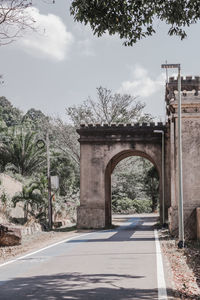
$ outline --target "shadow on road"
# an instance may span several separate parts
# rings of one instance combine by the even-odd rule
[[[127,299],[157,299],[157,290],[155,289],[150,290],[140,289],[119,288],[116,283],[123,279],[140,279],[140,276],[132,276],[112,274],[91,274],[85,275],[78,273],[68,273],[64,274],[56,274],[53,276],[38,276],[27,278],[20,278],[11,280],[5,285],[1,286],[1,290],[0,299],[29,299],[33,300],[40,299],[72,299],[76,300],[91,299],[111,300],[112,299],[118,300]],[[109,284],[112,287],[105,287]]]
[[[15,299],[16,300],[26,299],[35,300],[45,299],[51,300],[62,299],[85,300],[89,299],[102,300],[116,300],[133,299],[154,300],[158,299],[158,293],[157,289],[145,289],[145,287],[141,289],[129,288],[122,288],[118,287],[118,281],[125,279],[140,279],[140,276],[132,276],[112,274],[89,274],[85,275],[78,273],[66,273],[64,274],[57,274],[49,276],[36,276],[28,278],[20,278],[11,280],[1,286],[0,299],[5,300]],[[168,297],[173,296],[178,293],[170,289],[168,291]],[[188,295],[183,295],[188,297],[185,299],[195,299]],[[105,286],[109,284],[109,287]]]
[[[123,222],[121,226],[114,229],[108,230],[103,230],[102,233],[106,232],[110,232],[114,234],[111,237],[107,238],[94,239],[92,238],[86,240],[78,239],[71,240],[66,243],[73,243],[86,242],[90,243],[99,242],[113,242],[130,241],[134,242],[141,241],[154,241],[154,235],[153,237],[151,233],[148,238],[148,233],[145,234],[145,237],[142,237],[142,232],[152,232],[157,221],[157,217],[151,217],[147,216],[149,217],[136,218],[132,218],[133,221],[128,224],[123,225]],[[134,233],[137,231],[137,233],[141,233],[141,237],[135,236],[134,237]],[[135,223],[134,220],[138,221],[136,220],[139,219],[138,223]],[[126,220],[127,222],[128,218],[126,216],[124,220]]]

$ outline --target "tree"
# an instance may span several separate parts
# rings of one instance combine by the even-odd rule
[[[80,126],[81,123],[85,123],[87,125],[90,123],[97,124],[101,124],[105,123],[109,125],[113,123],[119,124],[120,123],[129,123],[147,121],[153,120],[151,116],[143,113],[143,111],[145,104],[139,101],[134,97],[128,94],[112,93],[112,91],[106,88],[100,87],[97,88],[97,96],[96,100],[91,99],[90,97],[80,105],[70,107],[66,109],[68,115],[76,128]]]
[[[22,192],[19,193],[12,198],[12,201],[15,207],[18,202],[23,202],[24,206],[24,215],[25,219],[27,219],[29,215],[33,216],[40,219],[46,216],[47,206],[48,208],[47,194],[48,196],[47,189],[47,180],[46,176],[42,175],[41,175],[33,181],[23,186]]]
[[[0,46],[3,45],[8,44],[14,41],[15,39],[21,35],[21,34],[25,29],[29,28],[33,29],[34,22],[35,22],[33,18],[31,17],[30,12],[28,9],[32,5],[32,1],[24,0],[1,0],[0,5]]]
[[[131,46],[139,40],[145,37],[150,36],[156,32],[154,23],[156,18],[167,23],[170,27],[168,31],[169,35],[178,35],[182,39],[186,37],[186,33],[184,27],[187,27],[199,21],[200,17],[200,9],[198,0],[169,0],[165,1],[161,0],[153,1],[155,0],[108,0],[72,0],[70,10],[72,15],[74,16],[74,20],[87,24],[89,23],[95,35],[101,36],[107,31],[110,35],[119,34],[120,38],[125,40],[124,44]],[[0,7],[0,45],[4,45],[12,42],[27,28],[34,29],[34,24],[35,22],[27,8],[31,7],[33,1],[23,0],[1,0]],[[55,0],[49,0],[49,2],[55,3]]]
[[[108,1],[102,0],[73,0],[70,9],[75,21],[78,21],[85,24],[89,23],[95,35],[100,36],[107,32],[111,35],[119,34],[120,38],[125,40],[124,44],[130,46],[131,46],[139,40],[155,33],[155,18],[165,22],[170,26],[168,33],[170,35],[178,35],[182,39],[186,37],[185,27],[195,23],[200,20],[200,10],[199,1],[195,0],[169,0],[165,1],[161,0],[153,1],[155,0],[142,0],[138,1],[132,0],[112,0]]]
[[[32,128],[32,130],[40,130],[45,131],[49,125],[49,119],[41,110],[37,110],[33,108],[30,108],[23,117],[22,119],[22,123],[27,125],[28,126]]]
[[[60,196],[65,196],[71,192],[76,192],[79,186],[79,168],[77,168],[77,164],[75,164],[66,153],[54,152],[52,156],[51,163],[51,175],[53,176],[55,175],[59,176],[59,191]]]
[[[21,127],[21,131],[14,134],[10,137],[10,143],[6,142],[1,144],[0,150],[1,152],[1,156],[4,157],[7,162],[6,168],[11,170],[22,175],[23,176],[27,176],[31,175],[35,172],[39,172],[43,168],[45,164],[45,159],[46,159],[44,154],[45,150],[37,147],[37,140],[35,132],[25,132]]]
[[[22,114],[20,110],[14,107],[13,106],[11,103],[6,97],[2,96],[1,98],[0,96],[0,120],[5,122],[6,126],[9,127],[13,126],[20,123],[22,119]]]
[[[92,123],[97,124],[95,123],[101,124],[105,123],[109,124],[114,123],[118,124],[121,123],[147,122],[152,120],[152,117],[148,114],[144,114],[143,111],[145,104],[135,99],[137,98],[127,94],[114,93],[110,90],[102,87],[97,87],[97,96],[95,100],[91,99],[90,97],[80,105],[76,105],[66,108],[66,112],[69,118],[70,118],[71,124],[66,124],[59,118],[55,119],[54,130],[54,136],[56,137],[55,146],[57,148],[63,153],[70,156],[78,166],[80,158],[78,139],[78,134],[76,133],[76,129],[79,128],[81,123],[88,124]]]
[[[76,127],[72,125],[67,124],[60,119],[61,118],[56,118],[54,121],[54,125],[52,129],[53,133],[52,135],[55,137],[54,141],[52,142],[54,149],[56,149],[63,155],[67,158],[69,157],[75,162],[78,167],[79,165],[80,157],[80,153],[79,149],[80,147],[78,141],[78,135],[76,132]]]

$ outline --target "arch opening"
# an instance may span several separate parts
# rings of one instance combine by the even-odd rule
[[[161,203],[162,187],[160,183],[161,173],[160,166],[157,166],[154,160],[147,154],[141,151],[126,150],[119,153],[112,158],[107,165],[105,173],[105,221],[106,227],[110,227],[112,224],[112,213],[125,213],[129,214],[145,212],[155,212],[160,210],[159,204]]]

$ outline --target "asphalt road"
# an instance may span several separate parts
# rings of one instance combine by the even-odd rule
[[[127,220],[123,225],[116,229],[94,232],[82,235],[39,252],[22,258],[7,265],[0,266],[0,300],[46,299],[50,300],[59,299],[69,299],[80,300],[87,299],[108,300],[137,299],[168,299],[164,296],[159,296],[158,277],[162,276],[157,271],[157,252],[154,231],[152,225],[156,222],[156,217],[135,217]]]

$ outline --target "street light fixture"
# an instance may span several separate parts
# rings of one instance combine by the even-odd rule
[[[164,228],[166,224],[165,223],[165,178],[164,161],[164,151],[165,153],[164,146],[164,131],[162,130],[154,130],[154,133],[162,134],[162,224]]]
[[[179,184],[179,204],[178,208],[179,222],[179,237],[178,248],[183,248],[184,246],[184,225],[183,206],[183,189],[182,170],[182,141],[181,116],[181,77],[180,73],[181,67],[180,69],[180,64],[162,64],[161,67],[166,69],[171,68],[177,68],[178,70],[178,164]]]

